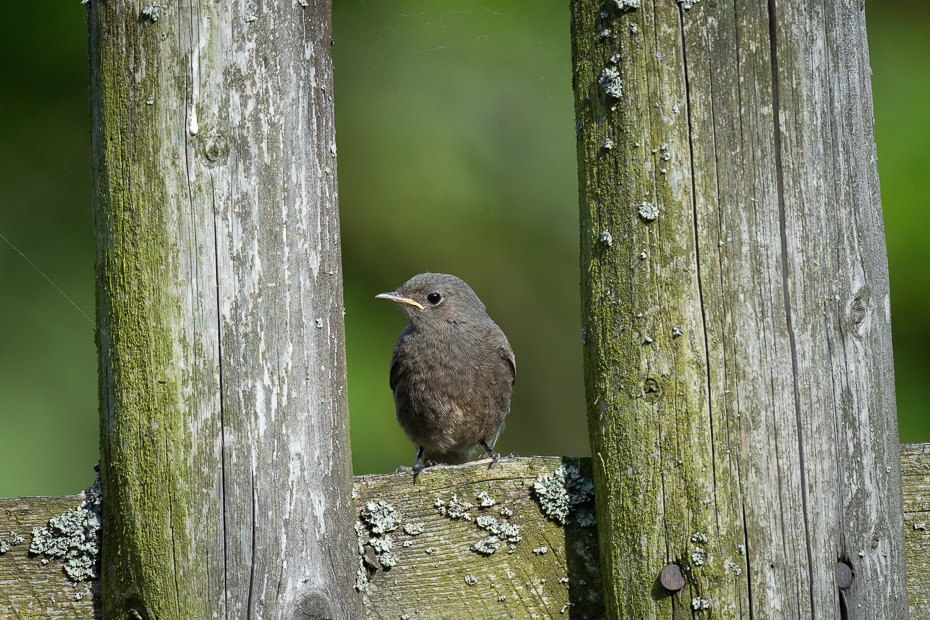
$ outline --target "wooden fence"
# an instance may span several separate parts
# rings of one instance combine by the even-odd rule
[[[406,474],[351,480],[328,2],[161,4],[90,0],[89,11],[101,428],[102,547],[100,597],[88,597],[86,586],[62,588],[61,575],[16,543],[0,560],[13,580],[0,611],[18,617],[91,617],[98,607],[108,619],[235,618],[702,617],[907,617],[906,557],[914,615],[926,613],[920,564],[926,562],[926,447],[905,447],[903,469],[897,441],[887,268],[874,142],[865,22],[862,3],[735,0],[573,0],[570,9],[579,174],[583,349],[591,461],[541,457],[429,471],[415,485]],[[2,499],[11,532],[41,524],[76,498]]]
[[[597,528],[581,526],[575,518],[564,525],[546,513],[533,488],[540,477],[553,474],[560,466],[577,467],[582,476],[590,476],[590,458],[534,457],[503,460],[498,468],[475,464],[427,470],[414,485],[409,472],[355,477],[355,507],[366,539],[392,536],[393,566],[382,564],[370,543],[358,557],[364,574],[365,617],[375,619],[418,618],[600,618],[605,616],[597,546]],[[0,539],[10,540],[9,534],[19,534],[24,541],[0,555],[0,611],[3,617],[33,620],[56,619],[88,620],[99,617],[99,579],[77,584],[66,576],[62,557],[43,564],[44,555],[29,554],[32,527],[46,527],[48,520],[78,507],[85,496],[0,498]],[[905,544],[910,618],[930,618],[930,443],[901,445]],[[513,545],[506,541],[491,555],[475,549],[490,533],[475,520],[483,515],[518,526],[521,539]],[[369,503],[387,502],[398,514],[397,528],[377,535],[360,514]],[[657,589],[660,596],[676,600],[678,608],[687,610],[696,593],[687,586],[675,594]],[[452,517],[447,510],[453,496],[472,504],[470,519]],[[727,558],[709,556],[706,564],[726,565]],[[481,492],[495,503],[482,507]],[[731,579],[745,578],[730,569]],[[580,504],[578,510],[590,509],[590,504]]]

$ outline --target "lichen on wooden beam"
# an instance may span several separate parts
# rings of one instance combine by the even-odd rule
[[[569,515],[565,527],[544,512],[534,488],[539,477],[553,474],[561,466],[577,466],[582,477],[591,477],[590,458],[534,457],[519,459],[504,459],[489,469],[487,462],[425,470],[414,482],[409,469],[390,475],[355,476],[357,516],[371,503],[386,502],[401,519],[391,532],[394,567],[377,566],[378,555],[369,543],[364,546],[363,568],[367,587],[366,615],[368,619],[429,618],[530,618],[534,617],[599,618],[604,616],[595,527],[581,527],[577,520],[591,507],[581,503]],[[27,540],[0,554],[0,616],[33,620],[60,619],[89,620],[97,617],[91,594],[99,594],[99,581],[77,586],[69,581],[59,559],[43,564],[41,557],[28,554],[32,528],[45,526],[49,519],[81,505],[84,496],[0,498],[0,540],[10,540],[13,531]],[[930,443],[901,445],[905,535],[910,618],[930,617],[930,471]],[[520,539],[512,555],[507,543],[488,556],[471,549],[489,535],[477,522],[477,516],[488,516],[518,526]],[[452,495],[473,505],[468,511],[472,520],[448,518]],[[377,537],[370,523],[362,522],[365,539]],[[483,493],[496,503],[482,507]],[[657,583],[654,594],[667,597]],[[469,575],[475,579],[474,585],[464,581]],[[500,514],[505,507],[512,515]],[[445,503],[437,507],[436,497]]]
[[[362,532],[360,542],[373,541],[364,545],[361,569],[368,618],[482,618],[578,617],[599,619],[603,614],[596,528],[591,520],[593,497],[572,506],[574,471],[590,482],[590,459],[566,457],[533,457],[427,469],[414,480],[410,469],[393,474],[355,477],[355,485]],[[365,508],[381,509],[388,503],[401,519],[387,524],[393,530],[379,534],[371,530],[381,528],[366,521]],[[558,499],[547,505],[553,512],[548,516],[535,487],[556,489],[567,477],[566,512],[559,510]],[[375,550],[391,534],[390,566],[384,566]],[[512,525],[519,531],[507,541],[505,529]]]
[[[16,618],[22,620],[78,620],[98,618],[99,604],[95,604],[99,591],[99,580],[77,583],[70,580],[63,569],[63,559],[44,562],[42,557],[30,553],[33,528],[44,528],[48,523],[49,519],[77,508],[84,500],[84,495],[69,496],[0,498],[0,550],[6,548],[6,552],[0,552],[0,618]]]
[[[907,565],[908,596],[910,619],[930,618],[930,443],[901,444],[901,464],[904,507],[905,552]]]

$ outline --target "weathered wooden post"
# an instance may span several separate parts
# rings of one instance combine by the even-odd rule
[[[835,0],[819,3],[694,0],[573,0],[573,52],[582,224],[582,265],[587,403],[595,472],[604,590],[610,617],[669,618],[703,610],[714,618],[905,618],[907,613],[899,460],[894,399],[887,269],[873,136],[870,82],[863,5]],[[671,563],[681,568],[687,585],[676,594],[660,586],[659,573]]]
[[[105,618],[358,618],[363,614],[353,586],[357,566],[346,398],[342,287],[336,185],[329,2],[146,3],[92,0],[89,15],[97,263],[104,538],[102,564],[102,605]]]

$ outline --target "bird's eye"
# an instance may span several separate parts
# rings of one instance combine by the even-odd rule
[[[427,298],[428,302],[432,305],[436,305],[442,300],[442,296],[438,293],[435,292],[428,295]]]

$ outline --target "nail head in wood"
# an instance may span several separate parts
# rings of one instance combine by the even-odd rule
[[[665,589],[671,593],[679,592],[686,584],[686,583],[679,566],[676,564],[669,564],[660,572],[660,583]]]
[[[848,564],[842,561],[838,561],[835,567],[835,575],[838,588],[842,589],[846,589],[850,587],[853,581],[854,577],[852,569]]]

